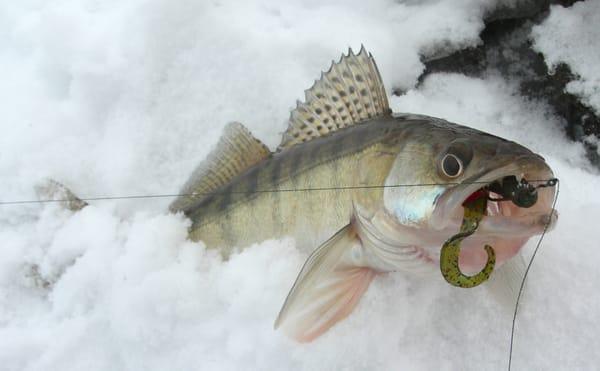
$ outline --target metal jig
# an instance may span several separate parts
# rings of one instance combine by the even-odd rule
[[[492,198],[488,196],[488,200],[497,202],[502,201],[512,201],[517,206],[524,208],[532,207],[537,202],[538,196],[538,188],[551,187],[556,186],[558,179],[554,178],[550,179],[544,183],[534,186],[525,179],[518,181],[515,176],[509,176],[504,178],[499,182],[495,182],[486,187],[487,190],[503,196],[500,198]]]

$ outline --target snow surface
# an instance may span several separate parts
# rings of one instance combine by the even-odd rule
[[[575,3],[572,7],[566,8],[559,6],[552,6],[550,16],[540,25],[533,28],[532,33],[535,48],[542,53],[550,69],[554,68],[560,63],[565,63],[569,65],[572,72],[578,75],[578,79],[567,84],[566,90],[571,93],[581,98],[583,102],[595,110],[596,114],[600,115],[600,69],[598,65],[600,58],[600,47],[597,46],[600,39],[600,0],[588,0],[588,1]]]
[[[558,228],[547,236],[529,278],[518,319],[513,369],[594,369],[600,362],[600,318],[597,223],[600,218],[600,176],[590,169],[581,146],[567,141],[560,128],[565,124],[544,104],[522,98],[512,84],[492,75],[480,80],[453,74],[431,74],[419,88],[414,87],[423,67],[419,57],[440,54],[478,43],[484,14],[494,8],[496,1],[333,1],[326,4],[316,0],[276,1],[52,1],[30,0],[0,4],[0,174],[3,201],[34,198],[33,186],[47,176],[65,183],[81,196],[175,193],[197,163],[208,153],[227,121],[240,120],[269,145],[276,146],[290,108],[323,69],[347,47],[365,44],[376,58],[389,92],[393,86],[411,90],[404,96],[391,98],[392,109],[439,116],[516,140],[543,154],[561,179]],[[215,252],[186,239],[187,219],[165,212],[169,199],[98,201],[76,214],[54,205],[0,205],[0,370],[152,370],[327,369],[493,370],[506,368],[512,312],[498,305],[485,288],[458,290],[438,280],[425,280],[398,273],[376,278],[354,313],[312,344],[298,345],[272,329],[273,321],[307,254],[296,249],[292,240],[268,241],[243,250],[224,263]],[[567,40],[593,32],[582,6],[568,10],[553,7],[551,19],[535,31],[536,40]],[[600,74],[598,63],[586,63],[586,48],[572,48],[569,56],[545,54],[550,64],[564,59],[585,78]],[[550,25],[557,12],[565,12],[573,21],[569,35]],[[581,94],[592,101],[595,93],[582,88]],[[588,40],[598,51],[598,37]]]

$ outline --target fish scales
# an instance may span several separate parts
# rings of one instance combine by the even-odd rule
[[[312,341],[351,313],[377,274],[398,271],[414,274],[439,271],[441,246],[454,247],[446,277],[463,277],[463,273],[480,272],[488,258],[483,246],[492,245],[498,269],[492,268],[494,276],[488,283],[513,300],[523,269],[518,253],[529,238],[544,231],[556,221],[557,215],[552,206],[555,189],[533,187],[527,180],[554,178],[553,172],[542,157],[514,142],[438,118],[413,114],[392,114],[378,70],[372,55],[363,48],[358,54],[349,51],[305,92],[305,98],[291,113],[287,128],[274,154],[240,123],[227,124],[217,146],[195,170],[170,208],[171,212],[182,212],[192,220],[189,238],[220,250],[226,258],[234,247],[242,248],[267,239],[294,238],[298,247],[312,252],[301,269],[275,321],[275,326],[300,342]],[[443,244],[459,231],[467,202],[477,195],[492,195],[497,191],[501,197],[491,198],[477,215],[477,224],[459,244]],[[77,209],[87,206],[68,191],[69,199],[76,201]],[[56,183],[51,183],[46,188],[56,194]],[[501,286],[508,282],[509,290]]]
[[[382,186],[391,162],[378,161],[379,183],[374,177],[357,183],[358,164],[379,151],[390,151],[390,145],[385,141],[401,130],[410,130],[410,124],[399,128],[395,119],[385,119],[354,126],[274,155],[235,179],[218,194],[201,201],[185,213],[194,221],[189,237],[200,239],[209,246],[216,247],[230,246],[242,242],[246,244],[289,235],[296,229],[335,231],[346,224],[351,214],[352,200],[359,193],[369,193],[371,197],[381,197],[382,189],[334,189],[358,186]],[[319,188],[333,188],[325,191]],[[306,217],[310,215],[319,217]]]

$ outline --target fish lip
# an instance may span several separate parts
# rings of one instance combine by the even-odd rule
[[[505,160],[505,164],[492,170],[485,170],[464,180],[455,186],[450,187],[439,196],[435,203],[435,207],[429,222],[430,229],[441,230],[447,227],[452,221],[452,216],[457,214],[458,208],[462,209],[462,205],[467,198],[474,192],[495,181],[511,175],[517,176],[517,179],[524,178],[531,182],[538,183],[541,181],[546,181],[554,177],[553,172],[541,156],[532,153],[520,156],[516,158]]]

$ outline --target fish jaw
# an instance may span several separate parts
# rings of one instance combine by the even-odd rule
[[[558,213],[552,206],[556,190],[552,187],[538,188],[538,200],[535,205],[530,208],[523,208],[515,205],[510,201],[488,201],[486,212],[476,232],[462,242],[459,260],[459,267],[466,273],[479,272],[487,260],[487,254],[483,248],[486,244],[491,245],[496,253],[496,261],[499,266],[516,255],[530,238],[554,227],[558,218]],[[437,201],[434,211],[429,221],[429,227],[437,235],[448,238],[458,232],[462,218],[465,200],[488,185],[507,176],[515,176],[519,179],[527,179],[535,185],[551,179],[555,176],[540,156],[532,154],[519,157],[511,161],[506,161],[505,165],[466,180],[459,185],[446,191]],[[500,198],[500,196],[492,193],[490,198]],[[430,250],[434,256],[436,253]]]
[[[537,185],[555,177],[553,172],[539,156],[533,154],[529,156],[522,156],[516,159],[506,159],[498,161],[505,164],[490,171],[486,171],[466,179],[456,186],[448,188],[436,201],[433,213],[429,221],[430,228],[440,230],[462,219],[463,209],[462,204],[473,194],[494,182],[508,176],[515,176],[518,180],[525,179]],[[526,209],[517,207],[509,203],[489,202],[486,214],[490,216],[497,216],[509,218],[519,218],[536,216],[541,217],[551,215],[551,205],[554,198],[554,187],[539,189],[539,201],[531,208]]]

